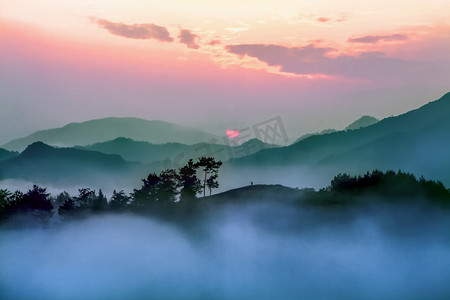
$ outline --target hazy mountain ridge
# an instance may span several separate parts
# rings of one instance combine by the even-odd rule
[[[353,122],[344,129],[347,130],[354,130],[369,126],[378,122],[380,121],[376,118],[372,116],[365,115]]]
[[[8,150],[12,150],[21,151],[34,142],[41,141],[49,145],[69,147],[77,145],[82,146],[112,140],[119,137],[126,137],[138,141],[146,141],[158,144],[173,142],[177,142],[191,145],[200,142],[208,142],[212,140],[220,142],[220,138],[212,134],[204,132],[200,130],[180,126],[172,123],[161,121],[152,121],[136,118],[121,118],[112,117],[108,118],[98,119],[79,123],[71,123],[59,128],[38,131],[25,137],[11,141],[1,146]]]
[[[441,180],[446,184],[450,184],[450,158],[447,154],[449,148],[450,118],[450,92],[437,100],[429,103],[419,108],[398,116],[386,118],[370,126],[354,130],[340,131],[323,135],[313,136],[290,146],[273,149],[265,149],[255,154],[233,160],[225,169],[235,173],[255,168],[264,169],[270,167],[273,172],[283,173],[283,170],[304,170],[296,172],[297,176],[302,175],[298,172],[307,172],[309,178],[323,179],[340,172],[353,172],[357,174],[374,168],[387,169],[401,169],[412,172],[419,176],[424,175]],[[281,180],[276,183],[288,183]]]
[[[0,148],[0,161],[6,160],[7,159],[12,158],[18,155],[19,155],[19,153],[14,151],[10,151]]]
[[[372,125],[378,122],[379,120],[371,116],[365,115],[348,125],[344,130],[354,130]],[[323,130],[318,132],[305,134],[301,136],[296,140],[291,144],[293,144],[297,143],[308,138],[312,136],[329,134],[330,133],[336,132],[339,130],[333,129],[325,129]]]
[[[145,175],[147,167],[139,163],[130,162],[126,161],[118,155],[105,154],[99,152],[69,148],[56,148],[45,144],[41,142],[36,142],[27,147],[21,154],[16,157],[0,162],[0,179],[21,179],[39,183],[57,185],[72,185],[113,184],[117,184],[121,186],[126,183],[139,181],[140,176]]]
[[[450,178],[450,161],[448,155],[448,149],[450,149],[450,118],[447,116],[442,116],[435,121],[430,123],[413,133],[409,132],[401,132],[388,135],[344,153],[329,156],[318,162],[318,166],[325,167],[330,169],[356,173],[363,170],[376,168],[383,169],[400,169],[407,170],[427,176],[433,176],[439,178]]]
[[[235,146],[227,145],[203,143],[198,143],[193,145],[189,145],[178,143],[154,144],[149,142],[135,141],[129,138],[121,137],[110,141],[98,143],[86,146],[76,146],[75,148],[80,149],[96,151],[108,154],[117,154],[126,160],[131,161],[138,161],[144,163],[149,163],[167,160],[176,160],[184,163],[190,158],[195,159],[201,156],[214,156],[216,159],[224,161],[237,157],[241,157],[255,153],[263,149],[273,148],[279,146],[265,143],[255,138],[247,141],[240,145]]]
[[[176,143],[157,145],[144,142],[137,142],[123,137],[110,142],[94,144],[92,148],[88,147],[73,148],[69,147],[54,147],[41,142],[36,142],[30,145],[21,153],[16,156],[0,162],[0,180],[11,179],[19,179],[49,185],[61,187],[78,185],[85,186],[113,187],[115,185],[122,188],[130,188],[140,184],[140,179],[145,177],[151,172],[158,173],[163,170],[169,168],[177,169],[185,164],[191,158],[195,159],[209,154],[217,159],[229,159],[229,155],[245,155],[247,151],[259,150],[259,147],[277,147],[262,142],[256,139],[250,140],[240,146],[234,147],[213,144],[201,143],[190,146]],[[142,155],[142,159],[147,155],[152,158],[146,163],[140,162],[136,159],[129,162],[128,158],[137,156],[136,153]],[[151,150],[159,149],[159,153],[153,156],[149,153],[138,153],[150,148]],[[116,154],[119,146],[125,146],[120,154]],[[195,149],[205,148],[209,151],[199,151],[195,152]],[[129,149],[134,149],[135,153],[127,154]],[[109,149],[114,153],[103,153]],[[99,152],[97,148],[103,148]],[[127,158],[123,159],[122,154]]]
[[[335,132],[338,130],[332,129],[326,129],[319,132],[306,134],[305,134],[301,136],[295,141],[291,144],[294,144],[306,139],[312,136],[318,135],[322,135]]]
[[[312,178],[318,174],[326,180],[329,176],[344,172],[351,172],[357,174],[373,169],[400,169],[440,180],[446,184],[450,183],[450,159],[447,152],[450,147],[450,93],[446,93],[442,98],[399,116],[386,118],[370,126],[354,130],[347,130],[312,136],[290,146],[278,147],[254,139],[235,147],[204,143],[189,145],[174,143],[157,145],[144,142],[137,142],[128,138],[121,138],[76,149],[64,148],[55,148],[39,143],[33,144],[17,157],[0,162],[1,178],[17,178],[43,182],[88,184],[95,183],[99,185],[122,183],[135,185],[150,172],[157,172],[169,168],[178,168],[185,164],[188,159],[200,156],[213,156],[222,161],[232,158],[230,162],[223,166],[221,173],[225,188],[231,188],[252,181],[270,183],[260,176],[266,175],[276,179],[275,183],[291,184],[299,173],[306,171],[305,176]],[[287,168],[296,169],[296,173],[286,173]],[[307,185],[311,186],[310,182],[306,180]],[[140,160],[148,164],[136,162]]]
[[[315,135],[290,146],[273,149],[266,149],[250,156],[234,160],[234,164],[250,165],[255,163],[268,164],[298,164],[313,165],[328,156],[346,152],[374,141],[385,136],[396,133],[405,133],[409,132],[413,134],[440,118],[450,117],[450,93],[448,93],[438,100],[429,103],[417,109],[395,117],[391,117],[384,119],[373,125],[355,130],[347,131],[340,131],[323,135]]]

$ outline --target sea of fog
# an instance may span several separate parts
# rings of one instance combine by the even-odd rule
[[[154,217],[125,214],[94,216],[81,220],[57,223],[47,227],[21,228],[3,227],[0,231],[0,299],[43,299],[47,300],[74,299],[449,299],[450,249],[449,221],[439,213],[428,214],[423,210],[403,210],[392,213],[374,210],[366,211],[356,218],[354,214],[339,216],[339,210],[323,213],[320,209],[307,211],[282,204],[255,204],[251,205],[223,205],[205,216],[191,222],[169,222]]]

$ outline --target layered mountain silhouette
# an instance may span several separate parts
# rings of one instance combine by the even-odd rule
[[[71,148],[67,147],[61,148],[50,146],[42,142],[36,142],[30,145],[20,154],[13,152],[3,151],[11,154],[10,158],[0,161],[0,180],[9,179],[18,179],[55,186],[94,186],[128,187],[140,184],[140,178],[146,177],[149,172],[159,172],[164,169],[171,168],[178,168],[185,164],[191,158],[195,159],[201,156],[212,156],[219,160],[227,160],[233,157],[239,157],[253,153],[262,149],[277,146],[266,144],[254,138],[238,146],[234,147],[215,144],[200,143],[191,146],[177,143],[171,143],[158,145],[145,142],[138,142],[125,138],[119,138],[109,142],[99,143],[85,147]]]
[[[0,161],[2,161],[16,156],[20,154],[17,152],[10,151],[0,148]]]
[[[162,121],[152,121],[135,118],[119,118],[111,117],[79,123],[71,123],[63,127],[59,128],[38,131],[26,137],[11,141],[1,147],[9,150],[22,151],[29,145],[35,142],[40,141],[50,145],[65,147],[69,147],[77,145],[82,146],[90,145],[95,143],[109,141],[119,137],[126,137],[138,141],[145,141],[158,144],[176,142],[190,145],[201,142],[217,141],[219,143],[223,140],[218,137],[200,130],[183,127],[175,124]]]
[[[225,161],[230,159],[252,154],[264,149],[277,147],[276,145],[268,144],[256,139],[251,139],[240,145],[236,146],[204,143],[199,143],[192,145],[177,143],[156,144],[145,142],[135,141],[129,138],[120,137],[111,141],[104,142],[86,146],[76,146],[77,149],[91,150],[109,154],[116,154],[129,161],[138,161],[144,163],[163,161],[168,159],[172,161],[177,160],[178,163],[186,163],[189,158],[195,159],[202,156],[212,156],[219,160]]]
[[[372,125],[378,122],[379,120],[371,116],[363,116],[350,124],[344,129],[346,130],[353,130]],[[305,134],[299,137],[293,144],[297,143],[308,138],[312,136],[321,135],[332,133],[338,131],[335,129],[326,129],[319,132]]]
[[[236,147],[204,143],[194,143],[190,145],[179,143],[164,143],[159,145],[146,142],[138,142],[130,138],[114,138],[108,141],[77,148],[55,148],[40,142],[33,143],[20,154],[3,150],[0,154],[0,179],[13,178],[53,184],[87,186],[109,184],[116,187],[140,183],[139,179],[144,177],[150,172],[154,172],[171,167],[177,168],[190,158],[201,156],[213,156],[220,160],[233,159],[222,168],[221,177],[225,185],[248,184],[259,173],[270,173],[271,180],[275,178],[277,183],[285,183],[288,178],[298,183],[295,174],[286,170],[300,170],[310,177],[319,174],[327,181],[336,174],[346,172],[360,174],[373,169],[399,169],[443,181],[445,185],[450,185],[450,156],[447,151],[450,147],[450,92],[440,99],[401,115],[384,119],[372,125],[352,130],[346,130],[311,136],[287,147],[275,147],[265,144],[258,140],[251,140]],[[96,130],[92,124],[82,130],[54,129],[58,137],[51,141],[89,141],[95,138],[95,133],[87,137],[76,136],[75,132],[81,134],[89,129],[97,133],[104,132],[103,139],[114,134],[104,128]],[[174,130],[175,135],[181,134],[176,125],[162,122]],[[155,122],[136,119],[132,119],[132,123],[146,124]],[[59,130],[73,132],[67,138]],[[193,138],[197,132],[184,131]],[[143,133],[139,137],[146,135],[149,139],[154,133]],[[98,125],[106,119],[91,121]],[[47,134],[49,139],[51,134],[47,131],[35,134]],[[211,135],[199,133],[198,137],[206,137]],[[16,146],[26,141],[17,139]],[[121,124],[123,119],[111,118]],[[87,126],[85,122],[74,126]],[[116,128],[118,134],[123,132]],[[160,141],[169,137],[159,138]],[[128,127],[128,132],[134,131]]]
[[[389,117],[369,126],[357,129],[312,136],[290,146],[264,150],[249,156],[233,160],[231,166],[236,167],[262,167],[305,166],[314,170],[318,168],[332,172],[364,172],[372,168],[395,169],[401,168],[404,170],[413,172],[450,183],[450,157],[447,153],[450,145],[450,92],[439,99],[429,103],[417,109],[395,117]]]
[[[27,147],[20,155],[0,162],[0,180],[7,179],[20,179],[34,182],[54,185],[73,186],[92,186],[92,184],[102,184],[106,183],[115,184],[122,186],[127,183],[139,181],[140,177],[145,175],[147,171],[147,167],[139,163],[128,162],[118,155],[105,154],[99,152],[68,148],[56,148],[45,144],[41,142],[36,142]]]
[[[332,129],[326,129],[319,132],[313,133],[311,133],[305,134],[299,137],[293,144],[297,143],[303,140],[312,136],[318,135],[322,135],[335,132],[338,130]]]
[[[344,129],[348,130],[354,130],[372,125],[378,122],[379,120],[374,117],[365,115],[367,116],[363,116],[349,125]]]

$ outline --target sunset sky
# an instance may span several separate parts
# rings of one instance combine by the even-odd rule
[[[402,113],[438,98],[450,89],[450,0],[400,0],[286,1],[282,0],[220,1],[169,0],[163,1],[141,0],[63,0],[0,0],[0,144],[38,130],[61,126],[67,123],[111,116],[128,116],[163,120],[196,127],[218,134],[224,134],[227,129],[239,129],[280,115],[291,138],[295,140],[299,135],[329,128],[342,129],[352,121],[366,114],[381,118]]]

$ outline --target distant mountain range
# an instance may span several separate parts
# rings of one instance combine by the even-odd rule
[[[344,129],[346,130],[353,130],[372,125],[378,122],[379,120],[371,116],[363,116],[350,124]],[[323,135],[335,132],[338,130],[334,129],[326,129],[319,132],[313,133],[305,134],[298,138],[293,144],[297,143],[303,140],[312,136],[319,135]]]
[[[79,123],[71,123],[63,127],[59,128],[38,131],[26,137],[10,141],[1,147],[8,150],[22,151],[30,144],[40,141],[50,145],[62,147],[81,146],[91,145],[95,143],[109,141],[120,137],[124,137],[139,141],[145,141],[157,144],[169,143],[176,142],[190,145],[202,142],[207,142],[214,141],[217,143],[222,143],[223,139],[212,134],[196,129],[183,127],[175,124],[162,121],[151,121],[135,118],[117,118],[111,117]]]
[[[266,182],[281,183],[289,185],[310,186],[309,179],[317,176],[323,179],[320,183],[327,184],[331,176],[345,172],[360,174],[373,169],[399,169],[443,181],[448,187],[450,183],[450,156],[447,151],[450,147],[450,92],[440,99],[401,115],[384,119],[372,125],[358,129],[333,132],[310,136],[290,146],[278,147],[254,139],[236,147],[204,143],[196,143],[189,145],[178,143],[157,144],[145,142],[138,142],[130,138],[115,138],[105,142],[74,148],[55,148],[40,142],[33,143],[20,154],[0,149],[0,179],[13,178],[58,185],[87,186],[108,184],[117,188],[131,185],[135,186],[140,184],[140,180],[150,172],[158,172],[163,169],[172,167],[176,168],[184,164],[187,159],[205,155],[225,161],[229,158],[234,158],[221,168],[220,176],[221,187],[230,188],[251,182],[264,183],[258,179],[267,176]],[[87,141],[94,138],[95,134],[88,138],[72,136],[73,138],[65,137],[67,141]],[[176,125],[170,125],[175,127],[176,135],[181,134]],[[62,136],[52,141],[63,141]],[[85,132],[83,129],[69,132]],[[16,145],[25,142],[21,139]],[[306,180],[304,185],[299,178]],[[119,119],[117,125],[125,120]],[[109,130],[101,129],[103,133]]]
[[[235,168],[266,167],[274,168],[293,167],[307,167],[313,173],[320,170],[328,174],[343,172],[365,172],[373,168],[392,169],[401,169],[441,180],[450,186],[450,156],[447,151],[450,147],[450,92],[439,99],[429,103],[417,109],[398,116],[384,119],[372,125],[354,130],[340,131],[322,135],[314,135],[290,146],[264,150],[249,156],[233,160],[230,165]]]
[[[234,147],[215,144],[200,143],[191,146],[177,143],[171,143],[158,145],[145,142],[138,142],[125,138],[119,138],[112,141],[100,143],[85,147],[70,148],[66,147],[62,148],[53,147],[41,142],[36,142],[30,145],[21,153],[11,152],[4,150],[0,152],[9,155],[0,161],[0,180],[9,179],[18,179],[55,186],[109,186],[113,188],[135,186],[141,183],[140,179],[145,177],[151,172],[159,172],[164,169],[181,167],[191,158],[195,159],[201,156],[213,156],[219,160],[227,160],[233,157],[241,157],[266,148],[276,147],[255,139],[249,140],[241,145]]]
[[[190,158],[195,159],[202,156],[213,156],[217,159],[223,161],[248,155],[255,153],[263,149],[273,148],[279,146],[265,143],[257,139],[251,139],[240,145],[236,146],[225,145],[204,143],[200,143],[192,145],[187,145],[179,143],[154,144],[152,143],[135,141],[129,138],[120,137],[111,141],[104,142],[86,146],[76,146],[77,149],[96,151],[108,154],[117,154],[126,160],[131,161],[138,161],[144,163],[148,163],[169,160],[173,161],[175,160],[179,163],[185,163]]]
[[[102,187],[105,183],[118,187],[123,186],[128,186],[133,183],[139,183],[140,179],[148,173],[147,166],[139,163],[128,162],[118,155],[105,154],[93,151],[82,150],[70,148],[55,148],[47,145],[41,142],[36,142],[27,147],[24,151],[17,156],[0,162],[0,180],[7,179],[21,179],[35,183],[50,184],[56,186],[90,186],[97,184]]]

